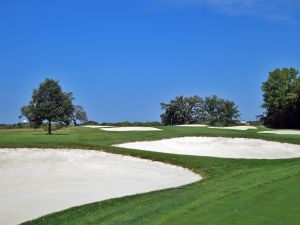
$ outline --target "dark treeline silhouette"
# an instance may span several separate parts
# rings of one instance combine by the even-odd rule
[[[161,120],[164,125],[169,125],[201,123],[208,123],[206,124],[225,126],[235,124],[240,115],[238,108],[234,102],[213,96],[204,98],[204,99],[198,96],[193,96],[187,97],[181,96],[177,96],[176,98],[170,101],[170,103],[161,103],[161,107],[165,112],[161,116]]]
[[[261,120],[265,126],[273,128],[289,128],[300,129],[300,80],[299,73],[296,69],[292,68],[277,69],[269,73],[269,76],[267,81],[263,83],[262,88],[263,93],[264,91],[263,98],[264,102],[262,106],[265,110],[264,114],[260,116]]]

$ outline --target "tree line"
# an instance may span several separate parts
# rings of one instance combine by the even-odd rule
[[[265,110],[263,114],[257,116],[260,122],[267,127],[274,128],[281,128],[300,129],[300,80],[299,71],[294,68],[278,68],[268,73],[268,79],[263,83],[261,88],[263,93],[263,104],[260,106]],[[161,116],[162,123],[166,125],[171,124],[181,124],[204,123],[215,125],[227,126],[236,123],[240,115],[238,108],[234,102],[214,96],[203,98],[196,96],[187,97],[183,96],[178,96],[169,103],[161,103],[161,107],[164,112]]]
[[[169,103],[161,103],[161,109],[165,111],[161,116],[161,120],[164,125],[174,125],[185,124],[202,123],[206,123],[212,125],[228,126],[236,123],[240,115],[238,108],[234,102],[214,96],[202,98],[196,95],[191,97],[178,96]]]
[[[294,68],[277,68],[269,73],[267,81],[262,83],[263,99],[264,102],[261,107],[265,109],[264,113],[258,116],[259,119],[265,126],[273,128],[300,128],[300,82],[299,71]],[[31,127],[36,128],[40,127],[46,122],[48,126],[48,133],[51,134],[51,128],[53,122],[65,126],[72,124],[76,126],[78,121],[84,123],[88,121],[86,113],[82,106],[72,104],[74,99],[72,92],[63,92],[59,82],[52,79],[46,79],[38,88],[33,90],[32,99],[29,104],[21,108],[21,115],[26,117]],[[237,123],[241,114],[236,104],[232,101],[220,98],[214,95],[202,98],[196,95],[194,96],[177,96],[168,103],[161,103],[161,109],[165,111],[161,116],[161,121],[163,125],[171,125],[201,123],[213,125],[226,126]]]
[[[300,82],[299,71],[294,68],[283,68],[281,69],[277,68],[269,73],[267,81],[262,84],[263,98],[264,104],[263,102],[262,107],[266,110],[262,115],[258,116],[265,126],[273,128],[289,128],[300,129]]]

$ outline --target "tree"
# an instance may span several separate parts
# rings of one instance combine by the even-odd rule
[[[80,122],[84,123],[88,122],[87,114],[86,113],[82,106],[78,105],[77,104],[74,108],[74,110],[72,114],[72,120],[75,126],[77,126],[77,121],[81,121]]]
[[[262,84],[263,98],[264,102],[262,107],[266,109],[263,115],[261,115],[261,119],[264,125],[274,128],[300,128],[300,101],[299,97],[300,91],[300,80],[299,73],[296,69],[292,68],[285,68],[281,69],[277,68],[269,73],[268,80]]]
[[[52,122],[61,122],[66,124],[70,123],[70,119],[74,111],[74,107],[72,102],[73,98],[73,94],[69,93],[63,92],[59,84],[59,82],[51,79],[47,79],[39,85],[38,89],[33,89],[32,99],[28,105],[21,108],[22,115],[26,117],[31,125],[36,128],[42,125],[43,121],[47,120],[48,128],[48,134],[51,134],[51,126]]]
[[[235,122],[240,116],[240,114],[238,108],[233,101],[226,100],[218,97],[214,95],[215,96],[207,97],[205,99],[204,106],[204,110],[206,117],[206,121],[210,123],[212,125],[219,125],[226,126],[235,123]]]
[[[168,104],[164,103],[161,103],[161,109],[165,110],[165,113],[161,114],[161,119],[163,124],[179,124],[194,123],[198,121],[203,102],[203,101],[204,100],[197,96],[187,97],[182,96],[178,96]]]
[[[178,96],[173,100],[171,100],[169,104],[161,103],[161,108],[166,111],[161,115],[161,119],[163,124],[176,124],[199,123],[208,123],[214,125],[218,124],[223,125],[228,125],[234,123],[235,121],[240,115],[239,111],[237,107],[234,102],[219,98],[217,96],[207,97],[203,100],[201,97],[197,96],[187,97],[182,96]]]
[[[43,121],[41,117],[37,114],[35,110],[34,103],[31,101],[28,106],[23,106],[21,109],[22,115],[26,116],[29,122],[31,128],[32,126],[35,130],[36,129],[42,125]]]

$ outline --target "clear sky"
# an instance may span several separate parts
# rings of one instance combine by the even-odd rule
[[[215,94],[221,97],[235,101],[238,105],[244,119],[253,119],[263,111],[259,107],[262,102],[261,83],[266,80],[268,72],[278,67],[294,67],[300,70],[300,2],[296,0],[141,0],[78,1],[54,0],[33,1],[1,0],[0,8],[0,123],[17,123],[21,107],[29,102],[32,90],[47,77],[59,80],[64,90],[73,92],[77,103],[85,108],[90,119],[100,122],[131,121],[154,121],[160,119],[160,102],[166,102],[178,95],[192,95],[207,96]]]

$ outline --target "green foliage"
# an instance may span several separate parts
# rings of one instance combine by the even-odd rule
[[[29,122],[31,128],[32,126],[35,130],[43,124],[43,120],[39,113],[38,112],[35,106],[35,105],[34,101],[30,101],[29,105],[25,106],[24,105],[21,109],[21,112],[22,116],[25,116]]]
[[[263,126],[263,124],[261,120],[256,120],[252,121],[248,121],[247,123],[251,125],[252,126]]]
[[[218,97],[214,95],[215,96],[207,97],[205,98],[204,107],[203,112],[204,110],[204,115],[206,116],[205,120],[206,120],[212,125],[216,125],[227,126],[236,123],[236,121],[240,116],[240,114],[238,108],[233,101],[231,101],[219,98]]]
[[[300,128],[300,101],[299,97],[300,91],[300,77],[298,76],[299,72],[293,68],[285,68],[281,69],[276,69],[270,73],[267,81],[263,83],[262,88],[263,93],[264,91],[263,98],[264,102],[262,106],[267,111],[261,117],[264,124],[269,127],[276,128]]]
[[[77,125],[77,121],[80,121],[82,123],[86,123],[88,122],[88,118],[86,113],[82,106],[76,105],[75,107],[74,105],[74,110],[72,114],[72,120],[75,126]]]
[[[28,123],[19,123],[15,124],[0,124],[0,130],[3,129],[19,129],[30,128],[30,124]]]
[[[98,122],[94,121],[87,121],[85,122],[84,122],[80,125],[98,125]]]
[[[234,124],[240,115],[239,111],[237,107],[234,102],[227,100],[219,98],[216,96],[207,97],[204,99],[198,96],[185,97],[183,96],[178,96],[168,104],[164,103],[161,103],[161,108],[165,111],[161,116],[162,123],[166,125],[171,124],[181,124],[204,123],[208,123],[212,125],[217,125],[228,126],[226,125]]]
[[[195,123],[200,120],[202,119],[198,117],[201,116],[201,111],[203,104],[203,99],[197,96],[186,97],[182,96],[176,96],[174,100],[171,100],[170,104],[162,103],[161,104],[161,109],[166,110],[164,111],[166,112],[161,115],[161,119],[163,124],[178,124]]]
[[[72,104],[73,97],[72,93],[63,92],[59,84],[59,82],[51,79],[47,79],[39,85],[38,89],[33,89],[32,99],[28,105],[21,108],[22,115],[26,117],[32,127],[37,128],[41,126],[46,119],[48,126],[48,134],[51,134],[51,128],[52,122],[64,123],[65,125],[69,125],[71,121],[72,116],[74,109],[73,102]]]

